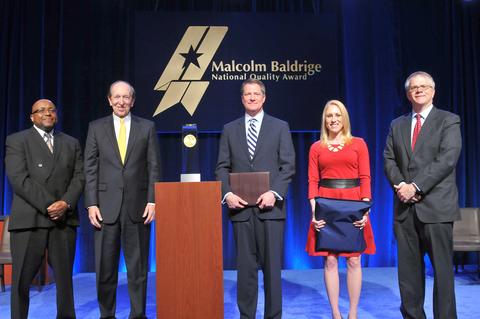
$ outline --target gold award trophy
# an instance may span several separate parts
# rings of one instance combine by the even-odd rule
[[[199,160],[197,125],[195,124],[185,124],[182,128],[182,157],[181,180],[183,182],[197,182],[201,180]]]

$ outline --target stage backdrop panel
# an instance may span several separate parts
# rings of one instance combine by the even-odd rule
[[[318,107],[324,105],[327,100],[338,97],[338,75],[336,19],[334,14],[315,15],[248,14],[150,13],[137,13],[135,19],[135,85],[137,96],[134,112],[138,115],[154,119],[160,131],[179,131],[184,123],[197,123],[200,131],[220,131],[224,124],[240,116],[243,112],[240,97],[240,85],[245,79],[254,78],[264,81],[267,89],[266,112],[288,121],[292,130],[319,130],[320,119],[310,115],[319,113]]]

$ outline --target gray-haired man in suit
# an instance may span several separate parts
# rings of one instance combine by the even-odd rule
[[[5,162],[7,175],[14,192],[9,228],[11,239],[12,265],[11,318],[18,319],[27,318],[29,305],[29,288],[45,257],[45,250],[48,249],[48,260],[54,271],[57,291],[57,318],[75,318],[72,278],[76,239],[76,228],[79,224],[78,215],[76,206],[84,187],[83,165],[80,145],[77,139],[53,129],[57,122],[57,109],[50,100],[40,99],[33,104],[30,118],[33,123],[33,127],[11,135],[7,137]]]
[[[113,114],[90,123],[85,148],[85,174],[86,178],[85,195],[85,207],[87,207],[90,221],[95,228],[95,264],[97,280],[97,295],[102,318],[114,318],[116,309],[116,294],[120,248],[122,246],[125,258],[131,309],[129,318],[145,318],[148,263],[150,231],[150,224],[154,219],[155,210],[154,183],[159,180],[160,167],[156,132],[154,122],[134,116],[130,113],[135,101],[135,92],[133,87],[125,81],[116,81],[110,87],[108,98]]]
[[[286,215],[285,198],[289,184],[295,172],[295,154],[288,123],[263,113],[263,105],[266,98],[264,85],[261,81],[250,79],[242,83],[241,96],[246,115],[225,125],[221,137],[216,172],[217,180],[222,181],[222,195],[230,211],[230,218],[233,224],[237,253],[237,301],[241,318],[255,318],[258,289],[258,265],[262,268],[264,276],[265,302],[264,318],[281,318],[282,310],[281,272],[283,252],[283,234]],[[246,207],[247,202],[232,192],[229,182],[229,173],[242,172],[261,172],[270,171],[270,190],[259,196],[256,207]],[[255,124],[253,133],[249,130],[252,120]]]
[[[460,118],[456,115],[436,108],[432,105],[435,92],[435,83],[432,77],[424,72],[415,72],[408,77],[405,83],[406,95],[412,106],[412,112],[395,119],[391,125],[384,152],[384,167],[386,175],[395,191],[394,204],[395,215],[394,228],[398,246],[398,275],[401,297],[401,312],[404,318],[420,319],[426,317],[423,307],[425,295],[425,274],[424,255],[428,254],[435,271],[433,299],[434,318],[452,319],[457,318],[454,288],[454,276],[452,264],[453,252],[453,242],[452,237],[453,221],[459,219],[458,198],[455,169],[461,150]]]

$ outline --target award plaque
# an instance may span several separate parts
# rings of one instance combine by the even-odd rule
[[[260,195],[270,190],[269,181],[269,172],[245,172],[243,173],[230,173],[229,176],[230,187],[231,187],[233,193],[240,197],[248,203],[247,206],[256,206],[256,202]]]

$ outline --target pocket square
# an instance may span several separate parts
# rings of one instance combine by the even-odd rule
[[[369,201],[347,200],[335,199],[320,197],[316,197],[315,218],[318,220],[325,220],[325,226],[316,232],[316,240],[315,247],[316,251],[351,252],[361,252],[365,250],[366,246],[363,230],[353,225],[353,222],[362,219],[364,215],[373,204]]]

